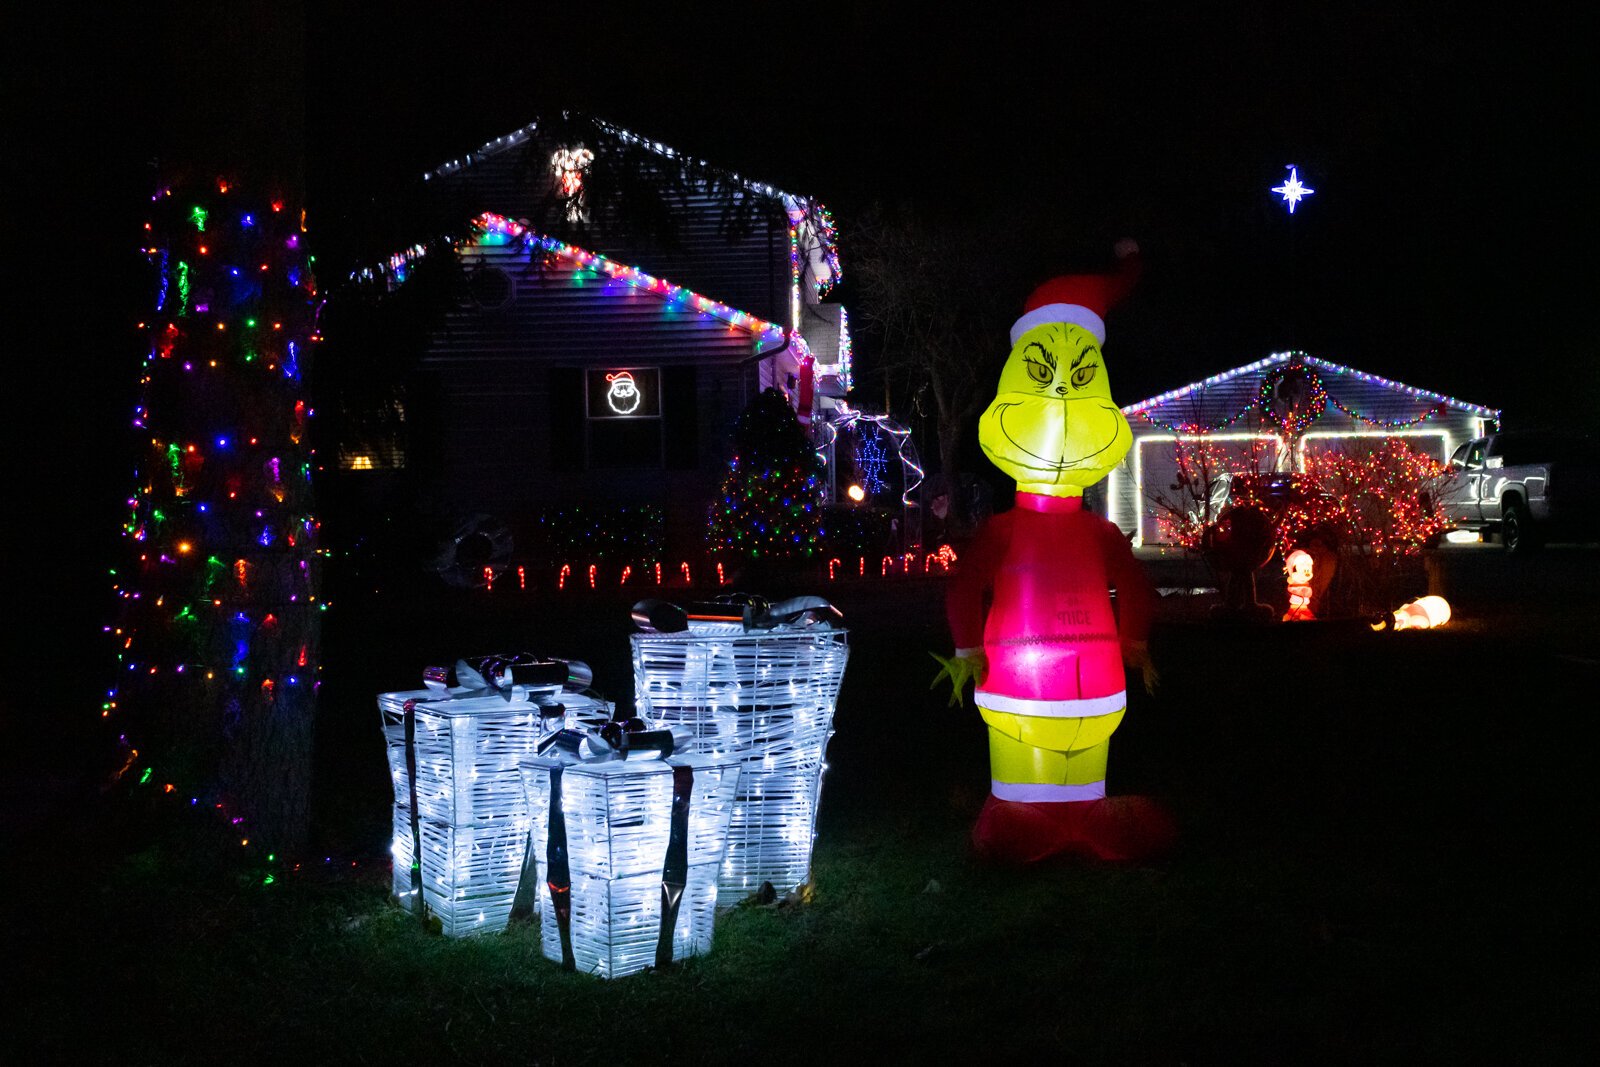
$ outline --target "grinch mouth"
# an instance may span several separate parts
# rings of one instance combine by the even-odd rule
[[[1117,439],[1118,426],[1115,419],[1110,420],[1107,425],[1109,432],[1103,443],[1097,448],[1070,460],[1060,455],[1053,457],[1040,455],[1015,438],[1006,425],[1006,415],[1011,409],[1024,406],[1024,402],[1012,402],[997,405],[996,420],[1007,442],[1020,454],[1039,461],[1039,465],[1023,464],[1033,469],[1064,471],[1087,466],[1094,467],[1096,458],[1113,446]],[[1093,410],[1116,412],[1116,408],[1097,404]],[[1029,401],[1025,403],[1049,403],[1049,401]]]

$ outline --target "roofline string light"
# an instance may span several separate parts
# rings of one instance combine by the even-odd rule
[[[536,250],[554,254],[573,262],[580,269],[624,283],[657,296],[668,302],[687,307],[749,332],[762,342],[776,342],[787,336],[796,356],[810,356],[809,348],[801,334],[786,331],[779,325],[605,256],[543,234],[497,213],[485,212],[473,220],[474,239],[498,238],[505,241],[519,240],[530,255]],[[424,246],[416,245],[392,256],[376,268],[377,273],[393,272],[398,281],[404,282],[403,268],[426,254]],[[359,273],[363,277],[375,277],[374,270],[370,268]]]
[[[646,138],[602,119],[592,119],[597,130],[624,143],[641,147],[666,159],[716,171],[746,191],[760,195],[779,198],[792,222],[796,217],[809,217],[818,227],[818,237],[825,261],[834,275],[831,279],[818,279],[818,293],[825,293],[840,277],[836,232],[831,215],[823,204],[813,198],[790,193],[768,184],[751,180],[701,159],[688,156],[665,144]],[[447,176],[526,141],[539,130],[538,120],[482,144],[476,151],[436,167],[422,175],[424,182]]]
[[[1124,416],[1139,415],[1147,421],[1172,431],[1202,432],[1207,428],[1196,425],[1166,426],[1144,413],[1167,403],[1231,380],[1295,360],[1337,376],[1353,379],[1406,393],[1414,397],[1457,408],[1499,423],[1501,411],[1409,385],[1293,350],[1275,353],[1255,362],[1200,380],[1122,408]],[[1351,418],[1377,426],[1413,426],[1439,413],[1433,409],[1414,420],[1387,421],[1363,415],[1346,407],[1330,396],[1328,401]],[[1247,407],[1211,429],[1217,429],[1235,422],[1258,407],[1253,397]]]

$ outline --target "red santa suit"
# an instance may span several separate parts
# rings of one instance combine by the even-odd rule
[[[982,645],[990,668],[974,697],[979,707],[1021,715],[1055,717],[1086,717],[1119,711],[1126,706],[1123,648],[1148,638],[1155,592],[1120,530],[1109,521],[1082,508],[1082,497],[1057,497],[1018,492],[1014,509],[991,518],[965,553],[948,593],[947,616],[958,650]],[[982,600],[991,588],[994,600],[985,620]],[[1114,611],[1107,587],[1117,588],[1117,605]]]

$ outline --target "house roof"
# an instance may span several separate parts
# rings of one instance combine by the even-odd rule
[[[658,297],[665,303],[678,304],[750,332],[758,339],[781,340],[786,331],[779,325],[604,256],[537,232],[515,221],[490,213],[483,213],[475,223],[485,237],[520,241],[531,252],[535,249],[554,254],[571,262],[578,268],[611,278]],[[803,347],[804,341],[796,335],[795,342]]]
[[[669,146],[639,135],[602,119],[592,118],[592,122],[598,131],[623,142],[641,147],[670,160],[687,163],[694,167],[716,171],[752,193],[782,199],[786,205],[811,202],[812,198],[786,192],[769,184],[750,180],[726,169],[684,154]],[[521,127],[487,142],[474,151],[438,166],[422,175],[424,182],[455,173],[528,141],[541,128],[538,118]]]
[[[1121,408],[1124,414],[1172,432],[1198,433],[1217,430],[1241,421],[1257,410],[1262,380],[1275,369],[1296,361],[1315,371],[1326,393],[1327,405],[1355,421],[1386,429],[1417,425],[1451,409],[1499,422],[1501,409],[1484,406],[1375,375],[1297,351],[1283,351]]]
[[[781,203],[793,226],[803,223],[813,229],[820,246],[821,268],[817,274],[820,292],[836,283],[840,275],[837,235],[831,215],[825,205],[814,197],[785,191],[770,184],[746,178],[731,170],[683,153],[663,143],[640,135],[597,117],[564,112],[562,118],[582,117],[599,134],[625,144],[643,149],[675,163],[685,164],[747,193],[776,200]],[[454,176],[475,165],[490,160],[527,142],[541,129],[541,119],[537,118],[523,126],[487,142],[474,151],[440,165],[422,174],[423,182]]]
[[[798,328],[801,305],[799,287],[806,272],[818,297],[824,296],[841,278],[836,227],[826,206],[812,198],[790,193],[694,158],[598,118],[562,112],[562,127],[569,133],[551,132],[557,124],[543,123],[552,137],[571,134],[566,121],[580,118],[583,128],[701,171],[715,184],[777,202],[787,216],[791,282],[790,325]],[[700,289],[734,294],[742,302],[763,303],[740,278],[757,277],[759,288],[769,285],[766,266],[752,273],[746,260],[718,259],[719,268],[708,272],[703,257],[687,259],[675,252],[656,265],[691,278]],[[424,181],[467,177],[463,172],[527,144],[541,129],[541,120],[537,119],[423,175]],[[410,264],[427,252],[426,247],[419,244],[392,254],[382,261],[351,271],[351,281],[382,279],[390,288],[404,281]],[[481,204],[503,214],[517,213],[516,198],[505,185],[506,175],[515,173],[508,156],[485,170],[495,172],[478,192]],[[612,255],[635,262],[655,262],[663,249],[623,242],[626,247],[609,248]],[[469,224],[477,228],[492,212],[484,212]],[[775,316],[778,307],[765,307],[762,313]],[[451,236],[448,243],[460,245],[464,238]],[[729,270],[745,272],[730,280]]]

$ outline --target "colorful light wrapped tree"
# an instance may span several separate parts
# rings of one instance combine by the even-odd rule
[[[114,574],[120,610],[114,627],[119,681],[108,692],[103,714],[117,726],[126,757],[121,776],[161,784],[225,814],[242,842],[291,851],[302,843],[307,825],[320,626],[318,521],[312,511],[312,415],[305,384],[320,303],[304,238],[303,213],[281,198],[219,179],[203,185],[177,183],[157,190],[141,242],[153,270],[153,303],[134,419],[136,467],[124,530],[129,558]]]

